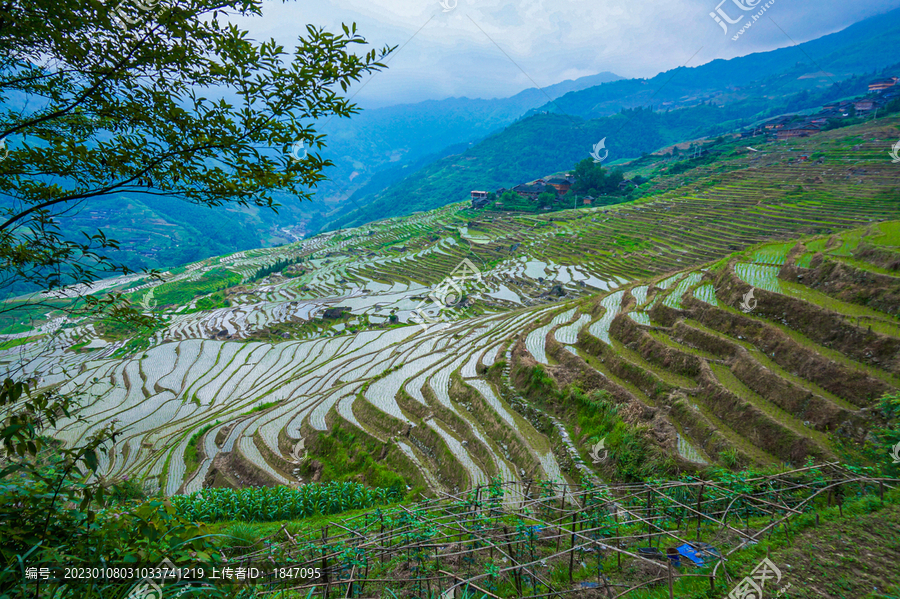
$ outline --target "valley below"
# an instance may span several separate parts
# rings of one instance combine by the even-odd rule
[[[900,322],[897,311],[900,232],[897,167],[881,155],[898,128],[889,120],[802,139],[768,144],[764,152],[748,152],[732,141],[730,159],[658,179],[658,193],[635,203],[534,215],[480,213],[459,205],[326,234],[277,248],[247,251],[194,263],[153,280],[128,277],[104,281],[91,291],[124,293],[156,319],[153,327],[124,331],[50,311],[32,328],[8,335],[0,362],[9,375],[37,377],[43,385],[83,398],[79,418],[61,419],[53,436],[69,445],[85,440],[99,427],[114,421],[122,434],[101,461],[100,477],[138,479],[150,493],[191,493],[209,486],[292,485],[334,478],[377,485],[391,479],[427,494],[464,491],[499,477],[521,494],[528,480],[638,479],[717,466],[736,468],[835,459],[838,443],[861,443],[875,422],[876,399],[900,387]],[[619,459],[591,469],[591,451],[606,430],[578,424],[583,406],[574,396],[599,397],[617,407],[616,417],[639,438],[639,450],[606,445]],[[336,467],[332,444],[349,446],[351,433],[373,452]],[[638,451],[639,466],[630,465],[629,451]],[[795,161],[801,153],[817,160]]]
[[[0,599],[900,599],[900,58],[900,9],[873,0],[833,7],[769,1],[665,4],[424,2],[10,2],[1,12],[0,254]]]

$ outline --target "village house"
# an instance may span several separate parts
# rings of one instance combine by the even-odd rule
[[[853,105],[858,115],[870,112],[875,109],[881,107],[883,103],[877,99],[869,98],[863,98],[853,103]]]
[[[821,131],[821,126],[810,122],[805,122],[783,128],[777,131],[777,139],[780,140],[801,137],[807,137]]]
[[[764,128],[767,130],[776,130],[781,129],[787,126],[794,118],[790,116],[781,116],[783,117],[778,117],[769,121],[764,124]]]
[[[556,193],[556,189],[541,182],[539,181],[532,184],[521,184],[512,188],[512,191],[527,199],[536,200],[543,193],[547,192]]]
[[[567,193],[574,182],[574,177],[568,173],[563,177],[554,177],[546,181],[546,184],[551,186],[556,189],[556,190],[559,195],[563,195]]]
[[[857,112],[866,112],[871,110],[874,108],[874,104],[873,100],[869,99],[864,99],[854,102],[853,106]]]
[[[823,111],[834,111],[838,113],[842,116],[847,116],[851,107],[854,102],[849,100],[845,100],[841,101],[836,101],[828,103],[823,106]]]
[[[872,80],[868,85],[869,92],[877,92],[879,93],[896,85],[898,81],[898,77],[889,77]]]
[[[488,203],[488,191],[480,191],[472,190],[471,193],[471,204],[472,208],[477,209],[484,208]]]
[[[827,109],[829,110],[824,110],[810,117],[809,122],[813,124],[822,125],[826,124],[830,119],[840,118],[841,114],[838,110],[834,109]]]

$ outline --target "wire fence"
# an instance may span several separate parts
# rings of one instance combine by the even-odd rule
[[[724,475],[714,480],[687,478],[675,481],[579,486],[543,481],[527,481],[512,501],[508,491],[522,482],[494,482],[459,495],[448,494],[413,505],[378,509],[292,534],[284,527],[261,549],[241,556],[248,563],[290,564],[316,572],[316,579],[273,582],[261,591],[262,595],[293,590],[303,597],[412,597],[449,599],[455,597],[577,597],[594,588],[600,597],[618,598],[648,587],[667,589],[671,598],[676,580],[689,577],[707,579],[712,590],[718,580],[733,583],[728,567],[729,555],[778,533],[791,543],[790,518],[837,504],[842,514],[844,498],[882,494],[900,485],[900,480],[870,477],[834,462],[767,476]]]

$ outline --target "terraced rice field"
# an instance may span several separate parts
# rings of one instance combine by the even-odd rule
[[[735,272],[742,280],[753,287],[777,293],[781,291],[780,283],[777,276],[779,271],[779,267],[754,264],[740,263],[735,266]]]
[[[774,152],[768,160],[667,190],[639,203],[565,211],[547,215],[476,214],[458,205],[318,236],[280,248],[244,252],[194,263],[158,288],[130,277],[106,281],[95,290],[121,289],[140,302],[150,290],[191,290],[216,268],[240,277],[244,284],[227,289],[227,302],[199,294],[183,305],[149,305],[161,326],[120,338],[100,338],[92,321],[71,321],[52,311],[30,331],[5,335],[41,338],[0,352],[0,367],[9,375],[37,376],[42,385],[84,395],[85,421],[62,419],[54,436],[72,444],[114,419],[124,431],[102,463],[104,477],[137,477],[168,494],[197,491],[224,470],[223,462],[261,484],[297,484],[298,442],[310,448],[319,436],[344,427],[391,450],[391,468],[410,473],[436,491],[486,482],[492,475],[526,484],[532,474],[558,479],[595,476],[586,465],[560,458],[585,449],[572,446],[574,428],[550,412],[539,422],[509,375],[518,359],[542,366],[559,385],[582,378],[608,391],[625,413],[657,418],[656,445],[687,469],[709,464],[803,462],[806,456],[834,456],[831,436],[844,424],[856,422],[876,397],[899,386],[897,294],[900,205],[884,191],[896,186],[899,172],[887,161],[843,156],[828,133],[795,144],[826,153],[824,164],[788,165]],[[212,426],[196,443],[202,452],[199,467],[188,473],[184,456],[195,432]],[[256,279],[259,269],[277,260],[301,260],[283,272]],[[755,288],[756,309],[743,312],[739,306],[749,287]],[[457,294],[449,306],[429,297],[450,288]],[[437,321],[419,327],[415,314],[426,309]],[[457,274],[465,259],[478,271],[473,278]],[[865,175],[847,176],[860,160],[867,160]],[[788,195],[802,179],[805,193]]]

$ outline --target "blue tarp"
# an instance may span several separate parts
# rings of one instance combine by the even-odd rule
[[[699,556],[697,552],[690,544],[684,544],[676,548],[678,553],[689,559],[697,565],[702,567],[704,564],[703,559]]]

